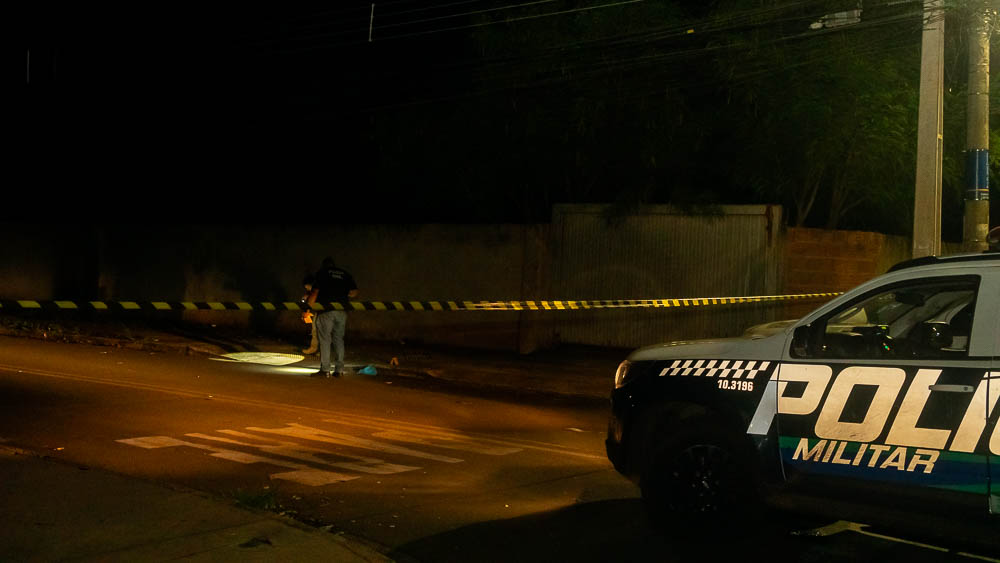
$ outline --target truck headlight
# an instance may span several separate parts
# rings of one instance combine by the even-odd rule
[[[626,360],[622,362],[617,369],[615,376],[615,388],[617,389],[623,387],[627,383],[629,376],[630,362]]]

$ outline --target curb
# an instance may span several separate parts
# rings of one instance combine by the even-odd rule
[[[50,342],[56,342],[108,347],[158,353],[179,353],[185,355],[222,355],[229,352],[220,346],[208,343],[176,343],[162,342],[158,340],[130,340],[120,337],[112,337],[94,336],[82,334],[62,334],[50,336],[46,332],[36,331],[18,331],[0,327],[0,335],[15,338],[25,338]]]

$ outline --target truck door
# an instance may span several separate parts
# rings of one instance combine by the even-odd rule
[[[986,434],[992,352],[985,352],[981,332],[992,332],[997,322],[977,315],[981,280],[979,275],[944,275],[892,283],[860,295],[805,326],[798,327],[777,376],[779,442],[783,467],[789,484],[806,490],[843,495],[855,494],[859,500],[903,506],[912,502],[915,509],[948,506],[982,514],[990,481]]]
[[[991,488],[990,495],[990,510],[992,514],[1000,516],[1000,412],[992,412],[989,416],[993,429],[989,447],[990,459],[989,465],[991,474],[990,484]],[[994,411],[1000,410],[995,408],[1000,398],[1000,314],[997,314],[993,337],[994,349],[992,360],[992,370],[990,376],[990,384],[988,388],[988,404],[992,406]]]

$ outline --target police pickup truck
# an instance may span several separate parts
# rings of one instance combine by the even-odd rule
[[[634,350],[617,370],[606,448],[615,469],[637,482],[653,515],[690,516],[714,514],[752,504],[764,493],[779,491],[832,497],[917,513],[1000,515],[1000,253],[919,259],[897,265],[887,273],[836,298],[805,317],[767,336],[671,343]]]

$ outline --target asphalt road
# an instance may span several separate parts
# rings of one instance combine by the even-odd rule
[[[282,511],[312,525],[343,531],[376,543],[391,557],[403,561],[685,561],[778,555],[782,561],[977,561],[919,537],[883,537],[792,512],[772,511],[764,523],[723,522],[702,536],[674,537],[650,529],[633,485],[613,471],[603,452],[606,406],[547,399],[531,403],[431,386],[417,380],[355,375],[333,380],[308,378],[302,365],[277,366],[0,337],[0,441],[12,446],[146,480],[174,484],[237,500],[247,505]]]

